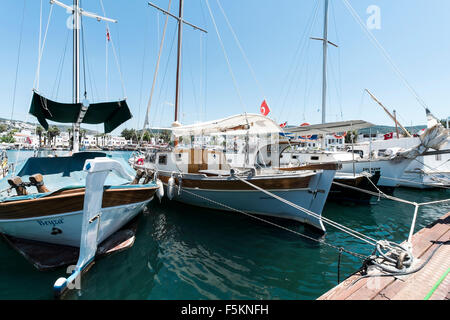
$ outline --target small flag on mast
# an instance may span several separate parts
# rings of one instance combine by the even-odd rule
[[[108,43],[110,41],[110,37],[109,28],[105,29],[107,30],[106,34],[107,38]]]
[[[280,124],[281,129],[282,128],[285,128],[287,126],[287,122],[286,122],[282,124]]]
[[[268,105],[266,101],[267,100],[264,100],[261,105],[260,110],[261,114],[265,116],[267,116],[270,112],[269,106]]]

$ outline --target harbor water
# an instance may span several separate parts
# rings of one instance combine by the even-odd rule
[[[161,205],[156,198],[140,216],[136,242],[132,248],[98,260],[88,273],[81,278],[81,290],[66,295],[67,299],[315,299],[336,285],[338,278],[338,251],[322,243],[312,241],[265,223],[237,213],[222,212],[192,207],[163,199]],[[326,204],[322,215],[376,239],[386,239],[402,243],[407,237],[415,209],[410,205],[373,198],[371,206],[330,203]],[[0,299],[53,299],[52,286],[57,277],[67,276],[65,268],[49,272],[39,272],[17,252],[1,240],[0,245]],[[275,220],[270,220],[283,226],[346,249],[366,255],[372,252],[372,247],[331,227],[324,236],[298,223]],[[449,190],[436,190],[424,191],[408,189],[396,189],[395,196],[417,202],[425,202],[449,198]],[[450,210],[450,204],[440,204],[420,208],[416,231],[433,222]],[[344,254],[340,266],[340,280],[344,279],[361,266],[361,261],[357,258]],[[20,161],[30,156],[33,152],[21,151],[9,151],[9,162]],[[129,157],[129,152],[115,152],[115,156]]]

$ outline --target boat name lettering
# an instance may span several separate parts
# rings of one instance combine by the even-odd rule
[[[64,219],[60,218],[62,219],[46,220],[39,220],[37,221],[40,226],[52,226],[64,224]]]

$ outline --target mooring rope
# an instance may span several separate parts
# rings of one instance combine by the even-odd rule
[[[339,247],[324,241],[325,240],[319,240],[299,232],[280,225],[265,219],[259,217],[238,209],[229,206],[225,204],[219,202],[197,194],[183,188],[183,192],[207,201],[220,206],[234,212],[240,213],[244,215],[276,227],[289,232],[297,235],[312,241],[320,243],[330,247],[340,252],[344,252],[357,258],[361,260],[367,259],[367,256],[357,253],[351,251],[341,247]],[[177,189],[179,187],[176,185]]]
[[[334,221],[300,206],[280,197],[251,183],[234,174],[234,177],[252,187],[257,190],[262,192],[290,206],[309,215],[318,219],[336,228],[357,238],[364,242],[365,242],[371,245],[376,246],[378,241],[372,238],[357,231],[347,227]]]

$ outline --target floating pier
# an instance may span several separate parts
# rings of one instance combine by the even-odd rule
[[[414,258],[419,259],[416,266],[420,266],[429,259],[422,269],[410,275],[398,276],[378,276],[365,278],[359,273],[353,275],[317,299],[320,300],[450,300],[450,212],[429,226],[424,228],[415,234],[412,239],[413,251]]]

